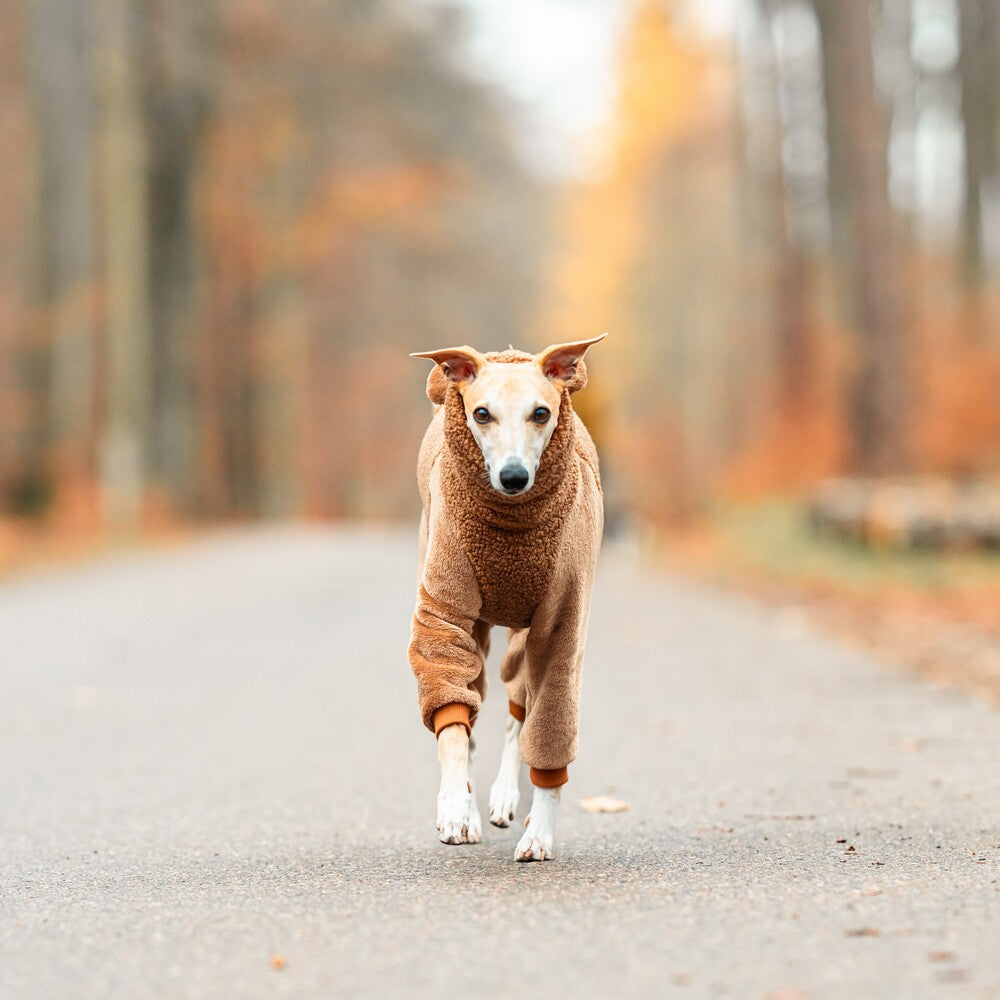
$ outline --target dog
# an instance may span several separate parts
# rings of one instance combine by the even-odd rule
[[[579,687],[594,575],[603,527],[603,499],[596,449],[583,423],[573,410],[570,396],[588,383],[584,354],[607,335],[549,347],[535,356],[517,351],[482,354],[467,346],[413,354],[434,361],[426,393],[437,409],[420,447],[417,479],[423,506],[420,530],[418,592],[408,651],[424,723],[437,736],[441,778],[437,806],[438,839],[447,844],[476,843],[482,839],[482,823],[472,782],[472,728],[486,690],[485,662],[493,625],[508,628],[508,647],[500,670],[510,704],[500,768],[489,795],[490,823],[503,828],[514,820],[519,802],[518,778],[522,760],[528,764],[534,789],[530,812],[514,855],[519,862],[552,859],[557,805],[577,748]]]

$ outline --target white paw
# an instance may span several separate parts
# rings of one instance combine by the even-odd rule
[[[551,834],[547,836],[538,836],[532,832],[529,818],[529,826],[519,841],[515,850],[515,860],[523,862],[532,861],[541,861],[553,858],[553,838]]]
[[[441,843],[455,845],[470,842],[470,833],[472,829],[473,805],[471,792],[464,788],[441,789],[437,802],[437,827]],[[478,836],[476,840],[481,839],[481,820],[476,809],[475,816]]]
[[[526,822],[526,829],[515,850],[515,861],[541,861],[553,858],[554,854],[553,846],[554,840],[555,818],[560,798],[560,788],[544,789],[535,787],[533,796],[531,812]]]
[[[513,820],[516,814],[520,796],[516,776],[511,780],[509,776],[499,775],[491,787],[489,802],[489,820],[495,826],[503,828],[508,826]]]
[[[480,843],[482,840],[482,820],[480,812],[476,804],[473,792],[469,820],[467,830],[467,842],[471,844]]]

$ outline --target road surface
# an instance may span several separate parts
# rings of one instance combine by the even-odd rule
[[[564,794],[554,863],[516,865],[511,858],[520,827],[487,830],[481,846],[445,847],[435,835],[436,758],[433,738],[420,725],[405,649],[413,599],[415,532],[294,529],[239,533],[171,550],[8,580],[0,590],[0,998],[57,998],[604,997],[721,997],[793,1000],[1000,996],[1000,717],[986,705],[894,672],[816,636],[796,618],[645,571],[609,548],[602,557],[585,672],[581,751]],[[479,796],[482,809],[501,744],[504,700],[498,680],[479,720]],[[611,794],[632,805],[626,814],[590,815],[577,802],[593,794]]]

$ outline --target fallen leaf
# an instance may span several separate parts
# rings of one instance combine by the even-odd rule
[[[816,814],[744,814],[745,818],[763,820],[778,820],[782,821],[789,820],[812,820],[816,819]]]
[[[953,961],[956,957],[953,951],[943,949],[931,951],[928,956],[928,960],[931,962],[944,962]]]
[[[630,810],[630,805],[625,801],[609,796],[599,795],[582,798],[579,802],[580,808],[589,813],[616,813]]]
[[[847,769],[848,777],[856,779],[889,779],[895,777],[898,772],[893,769],[887,769],[860,767],[852,767]]]
[[[284,970],[287,965],[287,961],[282,955],[274,955],[271,959],[270,964],[272,969],[278,971]]]
[[[958,983],[967,982],[970,978],[968,972],[962,969],[954,968],[942,970],[936,974],[936,981]]]

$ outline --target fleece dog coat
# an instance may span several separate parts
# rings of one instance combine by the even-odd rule
[[[572,408],[570,393],[586,384],[586,368],[581,359],[574,384],[562,391],[556,427],[541,457],[532,489],[512,498],[492,488],[482,454],[467,423],[462,395],[434,368],[428,381],[428,397],[441,405],[425,435],[418,458],[418,481],[423,507],[418,595],[409,648],[423,720],[435,733],[456,722],[471,729],[486,689],[485,665],[491,625],[509,628],[509,644],[501,669],[513,716],[524,721],[519,744],[535,785],[554,788],[567,781],[567,766],[576,755],[580,678],[595,565],[603,529],[603,504],[596,450],[585,427]],[[531,363],[532,355],[510,351],[485,355],[488,362]]]

